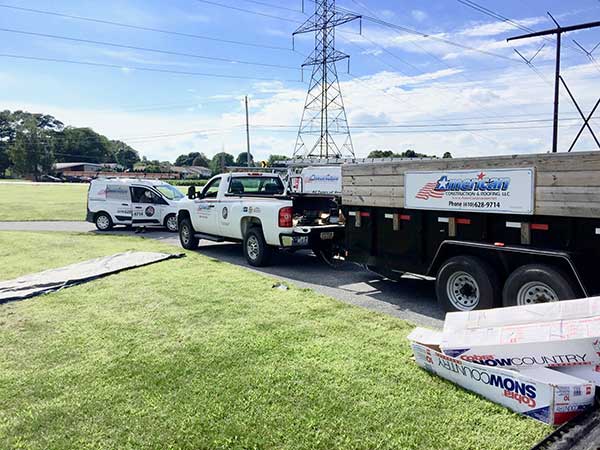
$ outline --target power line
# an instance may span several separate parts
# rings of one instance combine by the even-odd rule
[[[242,0],[242,1],[272,8],[274,8],[297,13],[302,14],[302,11],[295,9],[283,6],[256,0]]]
[[[249,61],[225,58],[194,54],[178,52],[166,50],[135,46],[126,44],[121,44],[109,42],[78,38],[51,34],[4,28],[0,28],[0,32],[4,32],[32,36],[76,42],[111,47],[162,54],[208,60],[213,61],[249,65],[265,67],[278,68],[293,70],[298,70],[297,67],[274,64],[254,62]]]
[[[502,121],[490,121],[458,123],[403,123],[399,124],[383,123],[359,124],[352,125],[351,128],[355,129],[368,128],[366,129],[387,128],[416,128],[439,127],[446,127],[450,128],[470,126],[490,125],[521,124],[532,124],[552,122],[553,119],[536,119],[524,120]],[[256,124],[253,127],[284,128],[294,128],[296,125],[278,125]],[[579,117],[570,117],[568,118],[563,118],[563,120],[579,120]]]
[[[489,16],[493,18],[509,24],[523,31],[532,33],[536,31],[531,28],[523,25],[518,22],[479,4],[471,0],[456,0],[460,3],[477,11]],[[547,42],[551,43],[553,46],[557,44],[551,39],[547,37],[542,38]],[[575,47],[571,45],[568,45],[572,48],[579,50]]]
[[[292,19],[285,17],[278,16],[260,12],[246,9],[234,6],[228,5],[207,0],[196,0],[196,1],[214,6],[216,6],[228,9],[247,13],[265,17],[280,20],[298,24],[301,24],[302,22]]]
[[[197,76],[214,78],[235,79],[266,81],[273,81],[286,82],[301,83],[301,80],[277,79],[262,77],[252,77],[237,75],[220,74],[212,73],[184,71],[179,71],[167,69],[150,68],[134,66],[127,66],[115,64],[101,63],[64,59],[40,57],[26,55],[6,54],[0,53],[0,57],[16,59],[49,62],[63,63],[88,66],[97,67],[103,67],[117,69],[121,70],[126,69],[138,71],[164,73],[180,75]]]
[[[406,33],[415,35],[451,45],[465,50],[477,52],[486,55],[513,62],[520,62],[515,59],[507,56],[459,43],[434,35],[430,34],[414,29],[399,25],[370,16],[366,15],[362,15],[363,19],[377,24],[383,26],[405,32]],[[340,7],[339,9],[348,13],[353,13],[353,11]]]
[[[190,38],[220,42],[237,45],[252,47],[290,51],[290,48],[254,43],[250,42],[233,40],[218,38],[211,36],[180,32],[156,28],[139,26],[135,25],[95,18],[86,17],[52,11],[29,8],[19,7],[11,5],[0,4],[0,8],[4,8],[26,12],[38,14],[58,17],[77,20],[103,24],[125,28],[158,33]]]

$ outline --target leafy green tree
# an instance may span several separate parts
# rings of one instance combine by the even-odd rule
[[[390,150],[374,150],[369,153],[368,158],[391,158],[397,156],[395,153]]]
[[[48,131],[38,128],[37,123],[29,117],[19,128],[12,143],[9,146],[8,153],[14,172],[23,176],[30,176],[37,180],[41,174],[49,172],[52,168],[54,161],[54,157],[52,151],[52,144],[49,140]]]
[[[443,159],[450,159],[452,158],[452,154],[449,152],[445,152],[443,156]]]
[[[286,161],[290,160],[290,158],[284,155],[281,155],[273,154],[269,156],[268,161],[269,165],[272,165],[278,162]]]
[[[199,153],[193,160],[191,165],[194,166],[206,167],[207,168],[209,167],[210,161],[203,153]]]
[[[135,164],[140,161],[140,157],[137,151],[128,145],[120,141],[111,141],[112,152],[114,156],[116,162],[127,169],[132,170]]]
[[[115,158],[110,141],[106,137],[99,134],[89,128],[80,128],[66,127],[57,137],[56,155],[59,162],[82,162],[95,163],[114,162]]]
[[[246,152],[242,152],[237,156],[236,161],[236,165],[241,166],[247,166],[248,162],[248,153]],[[250,155],[250,165],[253,166],[254,164],[254,160],[253,155]]]
[[[224,152],[220,152],[213,156],[210,162],[209,167],[214,174],[222,173],[225,169],[225,167],[235,165],[235,161],[234,156],[228,153]]]
[[[8,153],[8,150],[13,134],[12,130],[10,126],[10,111],[0,111],[0,177],[4,177],[6,169],[8,169],[10,165],[10,161]]]
[[[177,157],[175,164],[177,166],[191,166],[193,163],[194,159],[200,155],[200,153],[198,152],[191,152],[187,154],[183,154]]]

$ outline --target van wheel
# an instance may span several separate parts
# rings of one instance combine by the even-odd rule
[[[180,242],[183,248],[189,250],[193,250],[197,249],[199,243],[199,239],[194,236],[195,232],[192,225],[190,219],[184,218],[179,225],[179,234]]]
[[[171,214],[166,217],[166,218],[164,222],[164,226],[166,227],[169,232],[173,232],[173,233],[178,231],[178,227],[177,218],[175,214]]]
[[[503,306],[517,306],[566,300],[572,299],[576,298],[575,290],[572,286],[567,276],[560,270],[544,265],[531,264],[519,267],[508,277],[503,290]]]
[[[272,255],[272,249],[267,244],[265,240],[261,228],[256,227],[249,230],[246,234],[243,242],[244,254],[248,263],[253,266],[260,267],[268,265]]]
[[[479,309],[487,309],[495,307],[499,297],[500,285],[498,276],[491,266],[480,258],[469,256],[458,256],[450,259],[444,263],[438,272],[436,282],[436,292],[439,304],[448,312],[457,311],[469,311]]]
[[[106,231],[110,230],[113,226],[113,223],[111,218],[107,213],[101,212],[96,215],[95,220],[95,224],[96,228],[100,231]]]

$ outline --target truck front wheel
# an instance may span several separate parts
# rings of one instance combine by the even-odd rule
[[[561,271],[546,265],[535,264],[518,267],[508,278],[503,289],[503,306],[510,306],[523,305],[552,302],[576,298],[576,294],[567,276]]]
[[[487,309],[492,308],[497,304],[496,300],[499,296],[500,286],[498,276],[490,265],[480,258],[469,256],[457,256],[446,261],[438,272],[436,282],[436,292],[439,304],[448,312],[457,311],[468,311],[478,309]]]
[[[199,243],[199,239],[194,236],[195,232],[191,223],[190,219],[185,218],[180,221],[179,227],[179,234],[180,242],[183,248],[189,250],[193,250],[197,249]]]
[[[267,244],[265,240],[261,229],[256,227],[250,229],[245,235],[243,244],[244,254],[248,263],[253,266],[258,267],[267,266],[272,255],[272,249]]]

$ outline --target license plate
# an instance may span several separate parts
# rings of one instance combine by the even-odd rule
[[[294,237],[295,244],[298,245],[303,246],[307,246],[308,244],[308,236],[302,236],[298,237]]]
[[[320,239],[323,240],[332,240],[334,237],[334,232],[321,232],[320,235]]]

